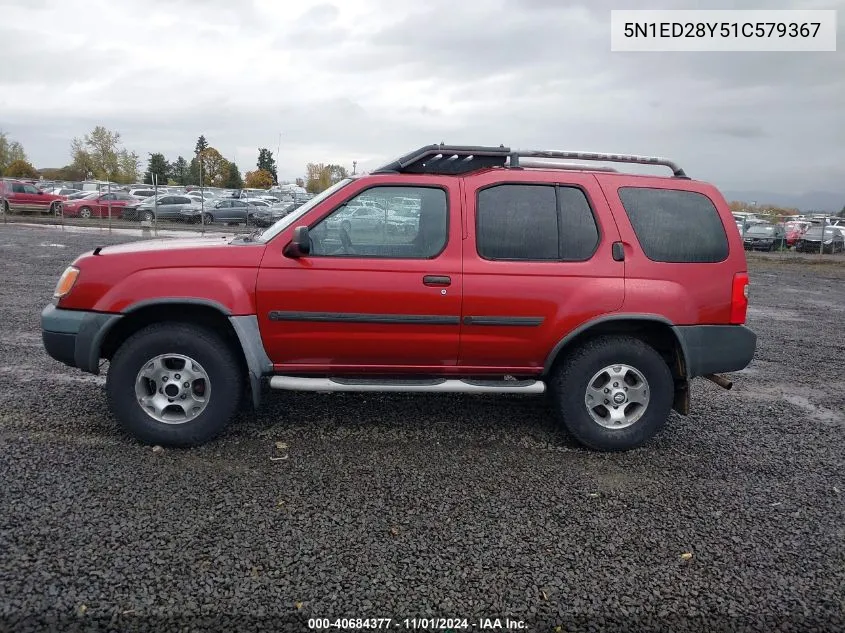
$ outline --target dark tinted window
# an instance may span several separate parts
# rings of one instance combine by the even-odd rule
[[[557,187],[558,199],[561,215],[561,260],[582,261],[590,258],[595,251],[599,241],[599,232],[588,201],[584,192],[580,189],[573,187]]]
[[[619,189],[619,196],[631,222],[639,242],[646,256],[653,261],[682,263],[723,261],[728,255],[729,250],[726,233],[716,208],[708,196],[695,192],[665,189],[624,187]]]
[[[166,205],[175,204],[176,202],[175,198],[171,196],[163,196],[158,203],[160,205]]]
[[[480,255],[488,259],[524,260],[559,260],[558,218],[554,186],[505,184],[492,187],[479,191],[477,201],[477,248]]]
[[[482,257],[490,259],[544,261],[581,261],[591,258],[599,239],[599,232],[589,204],[583,190],[568,186],[504,184],[484,189],[478,193],[477,216],[477,250]]]
[[[13,183],[12,186],[12,191],[15,193],[26,193],[26,190],[23,184],[17,183]]]
[[[190,204],[193,202],[190,198],[178,196],[173,198],[176,204]]]

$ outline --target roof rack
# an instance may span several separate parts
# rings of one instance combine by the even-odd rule
[[[513,150],[503,145],[497,147],[487,146],[452,146],[441,143],[422,147],[378,168],[370,173],[419,173],[460,174],[491,167],[523,168],[519,158],[537,158],[553,160],[572,160],[609,162],[664,166],[671,169],[674,177],[688,179],[683,169],[674,162],[665,158],[633,155],[571,151],[541,150]],[[550,164],[542,164],[546,168],[563,168]],[[533,162],[523,166],[535,166]],[[581,169],[593,169],[584,165]]]

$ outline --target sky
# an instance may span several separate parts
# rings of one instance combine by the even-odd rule
[[[70,163],[69,142],[100,124],[121,133],[124,146],[147,160],[149,151],[189,157],[200,134],[244,171],[254,169],[259,146],[276,150],[280,180],[302,176],[307,162],[333,162],[366,171],[414,148],[431,143],[505,145],[513,148],[578,150],[657,155],[673,158],[692,176],[729,189],[753,189],[789,193],[845,190],[845,0],[781,0],[777,8],[838,8],[838,52],[806,53],[623,53],[610,50],[610,9],[710,8],[708,1],[628,0],[427,0],[423,2],[251,0],[0,0],[2,61],[0,68],[0,130],[22,143],[35,167],[57,167]],[[719,2],[719,8],[772,8],[772,1]]]

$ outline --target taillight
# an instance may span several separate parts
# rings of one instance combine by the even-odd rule
[[[734,274],[731,297],[730,323],[740,325],[745,323],[747,314],[749,291],[749,275],[745,272]]]

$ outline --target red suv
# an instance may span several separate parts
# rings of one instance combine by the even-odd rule
[[[649,157],[432,145],[416,150],[366,175],[342,180],[263,231],[226,241],[205,238],[151,241],[98,248],[77,258],[59,279],[52,302],[42,312],[43,345],[53,358],[96,375],[104,358],[110,361],[106,389],[111,409],[125,428],[143,442],[180,446],[200,445],[223,431],[246,393],[258,407],[262,381],[283,390],[551,394],[556,412],[572,436],[596,450],[624,450],[643,444],[663,427],[672,409],[685,416],[690,408],[689,380],[702,375],[728,389],[731,382],[716,373],[738,371],[752,362],[757,336],[745,326],[749,284],[743,245],[727,203],[714,186],[688,178],[672,161]],[[583,164],[590,161],[660,165],[672,169],[672,177],[629,175]],[[379,217],[353,222],[348,209],[377,208]]]
[[[46,193],[33,185],[18,180],[4,179],[0,181],[0,200],[2,200],[2,211],[6,213],[12,212],[21,213],[33,212],[44,213],[48,212],[54,215],[60,215],[65,197]]]

